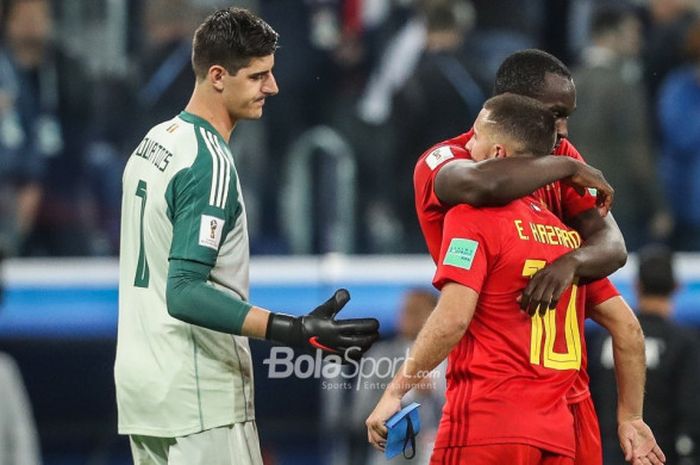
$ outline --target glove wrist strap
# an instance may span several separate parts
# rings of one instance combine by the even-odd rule
[[[299,346],[301,334],[300,333],[300,323],[298,318],[290,315],[279,313],[271,313],[268,320],[265,337],[268,340],[290,346]]]

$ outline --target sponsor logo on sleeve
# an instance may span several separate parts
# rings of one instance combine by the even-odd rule
[[[425,162],[432,171],[438,166],[445,161],[449,159],[454,158],[454,155],[449,147],[440,147],[432,152],[425,158]]]
[[[218,250],[222,236],[222,232],[225,221],[219,218],[207,215],[202,215],[201,218],[199,238],[199,245],[213,249]]]
[[[479,244],[477,241],[469,239],[459,238],[453,238],[450,243],[447,252],[443,261],[443,265],[449,265],[468,270],[470,270]]]

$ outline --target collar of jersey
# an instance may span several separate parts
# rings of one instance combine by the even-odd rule
[[[196,115],[183,110],[178,116],[183,120],[192,124],[205,127],[209,131],[216,135],[227,145],[226,141],[221,135],[213,126],[213,125],[203,118]]]

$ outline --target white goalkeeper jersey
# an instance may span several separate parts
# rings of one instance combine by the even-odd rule
[[[253,419],[253,369],[247,338],[217,332],[183,322],[169,316],[166,305],[166,289],[169,259],[185,259],[212,266],[210,284],[243,300],[248,300],[249,284],[249,246],[245,209],[235,166],[227,143],[208,122],[190,113],[183,112],[175,118],[153,127],[129,158],[123,177],[119,297],[119,318],[115,375],[119,433],[166,437],[183,436],[216,427]]]

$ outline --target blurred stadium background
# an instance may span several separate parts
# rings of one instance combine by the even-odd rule
[[[263,120],[240,123],[231,139],[248,207],[252,253],[252,300],[261,305],[296,313],[307,311],[341,285],[354,295],[346,315],[377,314],[385,336],[393,335],[402,296],[408,289],[429,286],[432,270],[414,215],[411,178],[414,160],[428,145],[468,129],[490,89],[497,66],[511,51],[534,46],[553,52],[570,66],[579,85],[578,110],[571,119],[571,138],[590,163],[602,169],[617,191],[614,211],[632,252],[648,242],[665,242],[681,253],[678,265],[682,286],[676,298],[676,320],[692,329],[700,329],[700,116],[700,84],[683,86],[683,77],[694,73],[700,59],[699,0],[639,0],[628,3],[597,0],[258,0],[223,2],[217,0],[3,0],[0,5],[0,255],[8,257],[2,265],[3,299],[0,309],[0,350],[14,357],[25,380],[45,465],[130,463],[127,441],[117,435],[112,369],[116,331],[118,230],[121,170],[128,155],[149,127],[178,113],[188,100],[193,79],[188,62],[192,29],[212,8],[230,5],[250,7],[282,34],[275,70],[281,93],[266,104]],[[262,360],[270,354],[268,345],[255,343],[257,413],[268,464],[327,464],[320,380],[268,380]],[[634,255],[613,279],[630,303],[634,303]],[[600,19],[591,34],[591,17],[613,2],[626,22]],[[617,65],[601,77],[593,71],[611,57]]]

